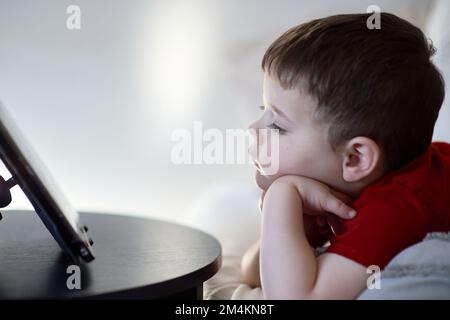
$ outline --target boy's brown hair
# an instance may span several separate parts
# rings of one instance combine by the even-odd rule
[[[366,22],[371,14],[349,14],[332,16],[311,21],[292,28],[275,40],[265,53],[262,62],[263,70],[279,80],[283,88],[295,88],[305,85],[307,92],[317,99],[318,104],[315,114],[317,120],[327,126],[329,141],[334,148],[356,136],[366,136],[377,142],[381,147],[385,156],[385,170],[391,171],[399,168],[426,151],[431,142],[435,123],[444,97],[444,80],[430,59],[435,51],[420,29],[393,14],[381,13],[381,29],[367,29]]]

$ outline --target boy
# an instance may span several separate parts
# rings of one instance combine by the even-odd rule
[[[382,270],[397,253],[422,240],[429,231],[450,231],[450,145],[445,143],[431,143],[434,125],[444,98],[444,84],[441,75],[430,60],[434,50],[420,30],[406,21],[388,13],[381,13],[381,29],[370,30],[365,26],[370,14],[338,15],[312,21],[290,29],[275,41],[265,53],[262,63],[264,73],[263,114],[249,129],[278,129],[279,149],[279,171],[273,175],[265,175],[254,146],[250,151],[257,167],[256,182],[263,191],[261,240],[244,254],[241,267],[243,280],[252,286],[261,286],[265,299],[354,299],[367,287],[368,267],[377,266]],[[323,245],[328,239],[330,244],[324,253],[316,257],[313,248]],[[329,224],[334,232],[317,233]]]

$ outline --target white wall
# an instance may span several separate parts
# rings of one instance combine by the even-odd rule
[[[39,0],[0,0],[0,98],[8,108],[74,206],[81,210],[106,211],[178,219],[199,192],[226,180],[251,185],[253,173],[249,166],[175,166],[170,162],[171,132],[178,127],[192,128],[192,120],[201,119],[205,128],[214,127],[221,129],[245,127],[256,116],[261,94],[260,58],[271,41],[289,27],[311,18],[338,13],[364,11],[373,1],[278,1],[237,0],[227,1],[211,0],[173,1]],[[392,4],[387,1],[376,1],[381,8],[412,19],[422,27],[429,6],[426,2],[402,0]],[[80,5],[82,14],[82,30],[70,31],[66,28],[66,7],[71,4]],[[12,208],[30,207],[23,195],[15,187]]]

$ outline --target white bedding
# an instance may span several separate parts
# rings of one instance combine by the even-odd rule
[[[383,272],[381,276],[380,289],[365,290],[358,299],[363,300],[398,299],[402,300],[421,299],[450,299],[450,233],[442,233],[438,234],[430,234],[426,240],[403,251],[393,259]],[[239,281],[240,256],[223,256],[223,267],[214,277],[205,282],[204,291],[204,299],[209,300],[264,300],[261,288],[252,288]]]
[[[239,279],[240,264],[241,256],[232,256],[228,255],[223,257],[223,262],[222,267],[218,273],[204,284],[204,300],[262,300],[263,298],[261,288],[252,288],[245,284],[241,283]]]

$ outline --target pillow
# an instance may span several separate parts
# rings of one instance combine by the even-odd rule
[[[387,266],[381,274],[380,289],[368,289],[363,292],[358,299],[363,300],[386,299],[450,299],[450,233],[430,233],[423,241],[404,250],[395,257]]]

